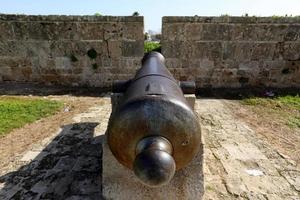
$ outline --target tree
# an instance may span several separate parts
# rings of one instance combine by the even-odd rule
[[[139,16],[140,15],[139,12],[135,11],[132,15],[133,16]]]
[[[98,12],[97,12],[93,15],[98,16],[102,16],[102,14]]]
[[[144,34],[144,40],[146,41],[150,39],[150,35],[146,32]]]

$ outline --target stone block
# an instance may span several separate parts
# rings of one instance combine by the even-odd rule
[[[109,58],[113,58],[117,59],[121,57],[123,52],[123,42],[119,41],[106,41],[103,47],[103,54],[108,56]],[[132,45],[136,48],[135,51],[140,51],[141,49],[136,46]],[[130,54],[130,51],[126,50],[124,50],[125,52]]]
[[[223,144],[222,146],[228,151],[230,156],[232,159],[245,161],[250,160],[258,160],[263,159],[261,160],[266,160],[267,158],[257,147],[250,143],[243,143],[238,145],[230,144]]]
[[[50,43],[47,41],[38,41],[34,40],[32,41],[24,41],[21,43],[23,47],[27,57],[39,57],[48,59],[50,54],[52,53],[50,47]]]
[[[109,148],[105,139],[104,139],[102,144],[103,150],[103,169],[102,180],[103,194],[104,198],[117,200],[120,199],[124,200],[128,199],[145,199],[143,200],[152,199],[172,199],[176,200],[193,199],[202,199],[204,191],[203,186],[203,175],[202,164],[203,166],[202,149],[190,164],[186,167],[176,172],[175,175],[169,184],[158,188],[151,188],[144,185],[138,181],[133,172],[121,165],[115,158],[112,154]]]
[[[118,39],[123,37],[122,21],[121,23],[120,23],[113,22],[111,23],[104,23],[103,26],[103,40],[120,40]]]
[[[216,60],[221,59],[222,55],[222,43],[220,42],[197,42],[193,44],[191,48],[192,49],[190,53],[189,53],[187,58],[193,59],[198,58],[206,58],[210,60]]]
[[[0,56],[9,56],[14,57],[18,56],[23,57],[27,57],[26,50],[26,43],[25,43],[21,41],[14,41],[4,40],[0,40]]]
[[[262,24],[258,25],[252,25],[254,26],[254,30],[257,36],[257,40],[260,41],[284,41],[284,36],[289,26],[290,25],[284,24]]]
[[[123,57],[120,59],[120,63],[119,66],[121,66],[128,69],[128,68],[132,68],[136,70],[138,70],[140,68],[141,64],[141,59],[143,58],[139,57]]]
[[[4,40],[0,40],[0,51],[1,61],[0,65],[11,68],[9,71],[14,71],[14,74],[1,74],[1,80],[27,81],[40,82],[46,84],[62,84],[69,85],[74,83],[78,86],[84,85],[104,87],[110,86],[113,79],[118,78],[128,78],[140,64],[140,59],[143,55],[143,17],[83,16],[37,16],[15,15],[0,15],[1,21],[0,26],[1,38],[5,36]],[[25,58],[29,60],[29,64],[12,60],[2,60],[3,57],[17,58]],[[110,69],[114,69],[116,76],[112,75]],[[7,34],[13,35],[13,38],[8,38]],[[122,62],[123,59],[127,59],[126,64]],[[20,72],[16,71],[20,67]],[[119,68],[123,70],[115,70]],[[14,30],[14,35],[11,31]]]
[[[144,30],[144,26],[143,22],[124,22],[122,28],[122,33],[121,37],[128,41],[132,40],[139,41],[144,41],[144,33],[143,35]]]
[[[217,34],[218,24],[202,24],[203,28],[202,26],[201,38],[202,40],[206,40],[210,41],[213,40],[217,40],[215,39],[219,36]]]
[[[185,40],[201,41],[205,41],[228,40],[231,38],[231,33],[232,25],[228,24],[221,24],[215,23],[217,24],[203,23],[187,23],[185,29],[185,36],[186,34]]]
[[[293,24],[289,25],[286,32],[284,36],[284,40],[287,41],[300,41],[300,25],[298,21],[298,24]]]
[[[253,48],[252,51],[251,56],[251,60],[272,60],[275,54],[276,47],[276,43],[255,43]]]
[[[165,23],[163,24],[162,33],[162,38],[163,40],[172,41],[185,41],[186,39],[185,35],[186,31],[185,30],[185,23],[171,23],[167,24]]]
[[[185,46],[183,45],[186,44],[182,41],[174,40],[176,41],[168,40],[166,41],[162,41],[162,54],[167,58],[176,58],[180,59],[181,58],[184,51]]]
[[[143,46],[144,48],[144,42],[142,41],[123,41],[121,47],[119,47],[122,52],[122,56],[127,57],[142,57],[144,53]]]
[[[0,22],[0,40],[12,40],[13,38],[13,30],[10,22]]]
[[[223,47],[222,51],[223,55],[222,55],[224,60],[232,60],[243,61],[247,61],[251,59],[252,52],[254,48],[254,44],[251,42],[233,42],[229,41],[231,42],[223,42]]]
[[[194,110],[195,106],[196,96],[193,94],[186,94],[184,95],[188,103],[193,110]]]
[[[71,68],[71,61],[69,57],[56,57],[55,60],[55,68],[57,69],[61,69],[65,70],[66,68],[66,70]]]
[[[283,47],[283,54],[282,56],[284,60],[293,61],[299,61],[300,59],[300,41],[299,43],[294,42],[292,43],[285,43]]]
[[[86,23],[78,22],[77,24],[77,28],[80,40],[103,40],[104,38],[104,34],[105,30],[104,27],[104,23]]]
[[[13,30],[14,28],[15,38],[18,40],[26,40],[30,39],[37,40],[60,40],[65,39],[74,40],[78,39],[77,28],[77,27],[76,23],[68,22],[70,23],[62,22],[52,22],[48,21],[34,22],[23,22],[17,21],[19,22],[12,22]]]
[[[180,81],[186,81],[188,80],[189,72],[190,70],[187,68],[171,68],[170,71],[173,75],[175,78],[176,79]]]
[[[166,66],[170,71],[170,68],[181,68],[182,66],[182,64],[180,60],[176,58],[167,58],[166,61]]]
[[[10,57],[4,56],[6,57],[0,57],[0,71],[2,67],[6,67],[6,69],[8,68],[13,69],[11,68],[26,67],[31,66],[31,63],[29,59],[28,58],[18,57]]]
[[[185,32],[186,36],[185,39],[187,40],[198,41],[204,38],[202,36],[201,34],[203,30],[203,25],[199,23],[187,23],[185,27]],[[167,37],[166,39],[168,39]]]
[[[288,27],[288,25],[284,24],[231,24],[231,32],[230,30],[231,35],[230,40],[233,41],[283,41],[285,33]]]
[[[229,24],[218,24],[217,29],[216,35],[217,33],[215,40],[219,40],[226,41],[231,39],[232,34],[232,30],[233,26]]]

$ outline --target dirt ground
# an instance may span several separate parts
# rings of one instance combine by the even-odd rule
[[[64,109],[53,116],[39,120],[22,128],[16,130],[5,136],[0,138],[0,199],[102,199],[101,188],[101,145],[98,140],[105,132],[111,110],[109,97],[79,97],[64,95],[41,97],[65,101]],[[237,101],[220,99],[197,99],[195,109],[199,117],[203,136],[204,150],[204,183],[205,193],[203,199],[287,199],[300,200],[300,191],[299,140],[300,134],[298,129],[292,130],[285,126],[273,116],[262,115],[257,113],[249,107],[242,105]],[[40,98],[31,96],[22,98]]]
[[[66,95],[59,96],[52,95],[43,97],[37,96],[16,96],[22,98],[40,98],[56,100],[64,102],[64,108],[58,112],[54,115],[49,117],[38,120],[34,123],[28,124],[21,128],[13,130],[12,132],[0,138],[0,169],[11,168],[14,160],[18,159],[19,155],[23,152],[31,148],[33,145],[58,131],[58,128],[63,126],[72,122],[72,119],[74,115],[84,112],[89,108],[93,106],[101,104],[101,99],[94,97],[77,97]]]
[[[242,105],[236,101],[228,101],[228,104],[232,110],[236,117],[247,123],[261,138],[269,143],[280,152],[282,156],[290,158],[295,161],[300,166],[300,128],[292,128],[287,126],[284,121],[280,120],[277,116],[276,113],[268,112],[269,108],[265,108],[246,105]]]

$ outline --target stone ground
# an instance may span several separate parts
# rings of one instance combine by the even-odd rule
[[[283,155],[265,141],[251,128],[247,124],[236,117],[228,104],[229,100],[197,99],[196,104],[196,109],[200,116],[204,143],[204,164],[205,192],[204,199],[287,199],[300,200],[300,169],[294,161]],[[110,112],[110,99],[106,97],[101,99],[102,104],[91,106],[87,111],[73,116],[72,123],[63,126],[55,133],[34,144],[27,150],[21,154],[5,168],[0,169],[0,199],[99,199],[103,199],[101,191],[101,165],[102,159],[101,144],[106,128]]]
[[[215,100],[197,100],[197,112],[200,114],[205,146],[204,151],[205,199],[268,199],[272,200],[281,199],[300,199],[300,169],[295,162],[280,153],[261,138],[247,124],[235,117],[231,109],[227,100]]]

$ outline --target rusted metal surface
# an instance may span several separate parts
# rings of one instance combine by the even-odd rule
[[[169,164],[169,171],[165,170],[166,177],[172,173],[172,161],[173,159],[177,170],[187,165],[193,158],[199,150],[201,143],[201,136],[200,127],[196,116],[188,104],[178,83],[164,65],[164,58],[161,54],[152,52],[144,57],[142,62],[142,66],[135,76],[128,85],[121,103],[114,114],[111,116],[108,127],[108,143],[112,152],[119,162],[130,169],[137,169],[134,165],[138,163],[138,171],[142,171],[143,164],[145,169],[143,172],[147,179],[151,179],[151,174],[146,174],[152,162],[159,162],[154,164],[158,168],[164,169]],[[158,148],[148,148],[140,153],[138,144],[145,138],[154,136],[161,137],[171,144],[172,153],[166,149],[159,149],[159,144],[152,144]],[[154,182],[159,179],[154,179],[152,186],[165,184],[170,179],[166,178],[161,182]],[[145,156],[151,160],[146,161]],[[146,182],[142,180],[145,184],[152,185]],[[160,139],[156,141],[162,144]],[[159,159],[154,159],[156,155]],[[134,161],[138,158],[139,162]],[[142,160],[146,162],[140,162]]]

